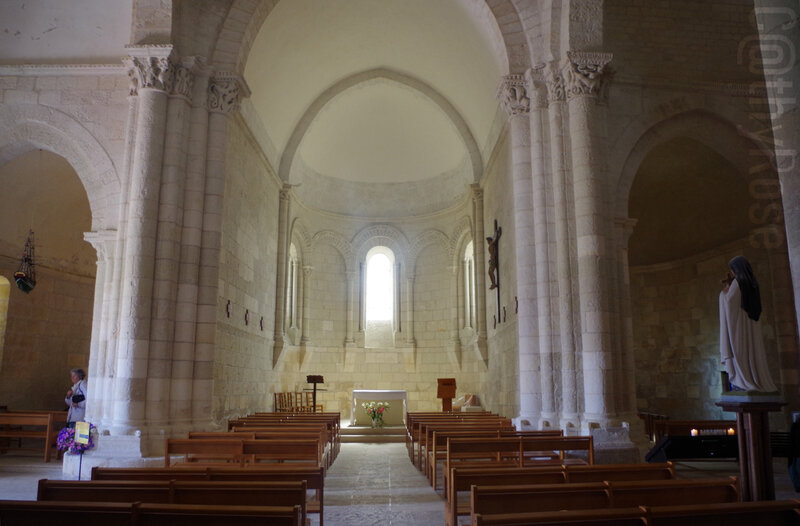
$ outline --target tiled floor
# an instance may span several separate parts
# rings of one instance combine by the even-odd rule
[[[404,443],[344,443],[335,463],[328,472],[325,491],[325,525],[330,526],[369,526],[373,525],[440,526],[444,524],[444,505],[441,495],[433,491],[422,474],[410,463]],[[48,464],[42,462],[41,457],[6,454],[0,456],[0,499],[35,500],[37,481],[41,478],[61,479],[61,462],[56,460]],[[738,476],[738,465],[733,462],[681,462],[676,466],[680,478]],[[797,498],[788,478],[785,459],[777,459],[774,463],[776,498],[781,499]],[[318,516],[311,515],[312,525],[319,525]]]

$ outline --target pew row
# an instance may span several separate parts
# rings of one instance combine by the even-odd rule
[[[470,491],[473,485],[491,486],[508,484],[509,479],[518,484],[545,484],[618,481],[675,480],[675,469],[672,463],[652,464],[577,465],[548,466],[540,467],[452,468],[450,474],[450,484],[445,503],[445,521],[448,526],[456,526],[458,515],[470,515],[470,499],[459,499],[460,494]]]
[[[170,480],[217,481],[306,481],[308,490],[315,490],[316,499],[307,501],[307,513],[320,515],[320,526],[323,526],[324,506],[324,486],[325,468],[297,463],[299,464],[265,464],[247,465],[243,468],[189,466],[166,468],[131,468],[93,467],[91,480],[123,480],[133,481]]]
[[[46,524],[80,524],[84,526],[216,526],[222,524],[229,526],[300,526],[300,506],[282,506],[278,507],[258,506],[222,506],[171,504],[42,501],[0,501],[0,523],[4,526],[36,526]]]
[[[182,481],[178,480],[120,481],[101,481],[97,480],[81,481],[41,479],[38,484],[37,501],[117,502],[128,503],[139,502],[169,504],[200,504],[222,506],[300,506],[301,514],[301,524],[307,524],[306,481]]]
[[[800,523],[800,500],[783,500],[778,501],[743,502],[715,504],[603,509],[505,514],[475,515],[472,526],[755,526],[793,526]]]
[[[50,462],[52,450],[56,445],[59,431],[66,426],[67,413],[63,411],[10,411],[8,412],[0,412],[0,438],[16,439],[33,438],[44,440],[44,462]],[[4,447],[0,452],[4,452]]]

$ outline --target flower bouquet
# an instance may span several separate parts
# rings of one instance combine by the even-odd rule
[[[372,421],[372,427],[374,428],[384,426],[383,417],[385,412],[389,406],[389,402],[376,402],[372,401],[370,402],[363,402],[361,405],[370,417]]]
[[[95,448],[95,438],[97,434],[97,427],[90,423],[90,431],[88,437],[88,443],[84,444],[75,441],[75,428],[64,427],[57,436],[57,450],[66,450],[70,453],[77,454]]]

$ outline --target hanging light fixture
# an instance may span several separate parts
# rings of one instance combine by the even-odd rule
[[[20,267],[14,276],[18,288],[27,294],[32,291],[36,284],[34,261],[34,232],[30,229],[27,239],[21,260]]]

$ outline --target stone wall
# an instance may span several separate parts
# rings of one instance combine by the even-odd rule
[[[718,297],[729,260],[736,255],[744,255],[750,261],[761,288],[763,310],[761,324],[765,347],[773,379],[779,384],[782,378],[779,356],[778,327],[775,308],[775,293],[783,295],[783,286],[775,278],[775,271],[766,252],[753,249],[744,239],[697,255],[666,263],[631,268],[631,288],[638,405],[638,409],[667,415],[672,419],[705,419],[734,418],[714,405],[721,391],[719,351],[719,324]]]
[[[230,126],[227,155],[227,172],[219,278],[219,296],[217,314],[216,355],[214,369],[214,417],[217,422],[232,416],[265,409],[273,376],[271,344],[274,322],[277,231],[279,187],[240,120],[235,120]],[[231,305],[228,317],[228,301]]]
[[[495,325],[494,319],[497,315],[497,296],[495,290],[488,290],[488,276],[486,290],[486,308],[489,355],[488,369],[486,373],[486,390],[484,396],[484,406],[498,413],[511,417],[519,414],[519,373],[517,325],[515,307],[516,285],[513,201],[513,185],[511,175],[510,138],[508,134],[501,138],[484,177],[484,237],[494,236],[494,219],[502,229],[499,252],[500,296],[500,318]],[[506,311],[505,321],[501,318],[504,306]],[[486,246],[486,240],[475,240],[482,243]]]

